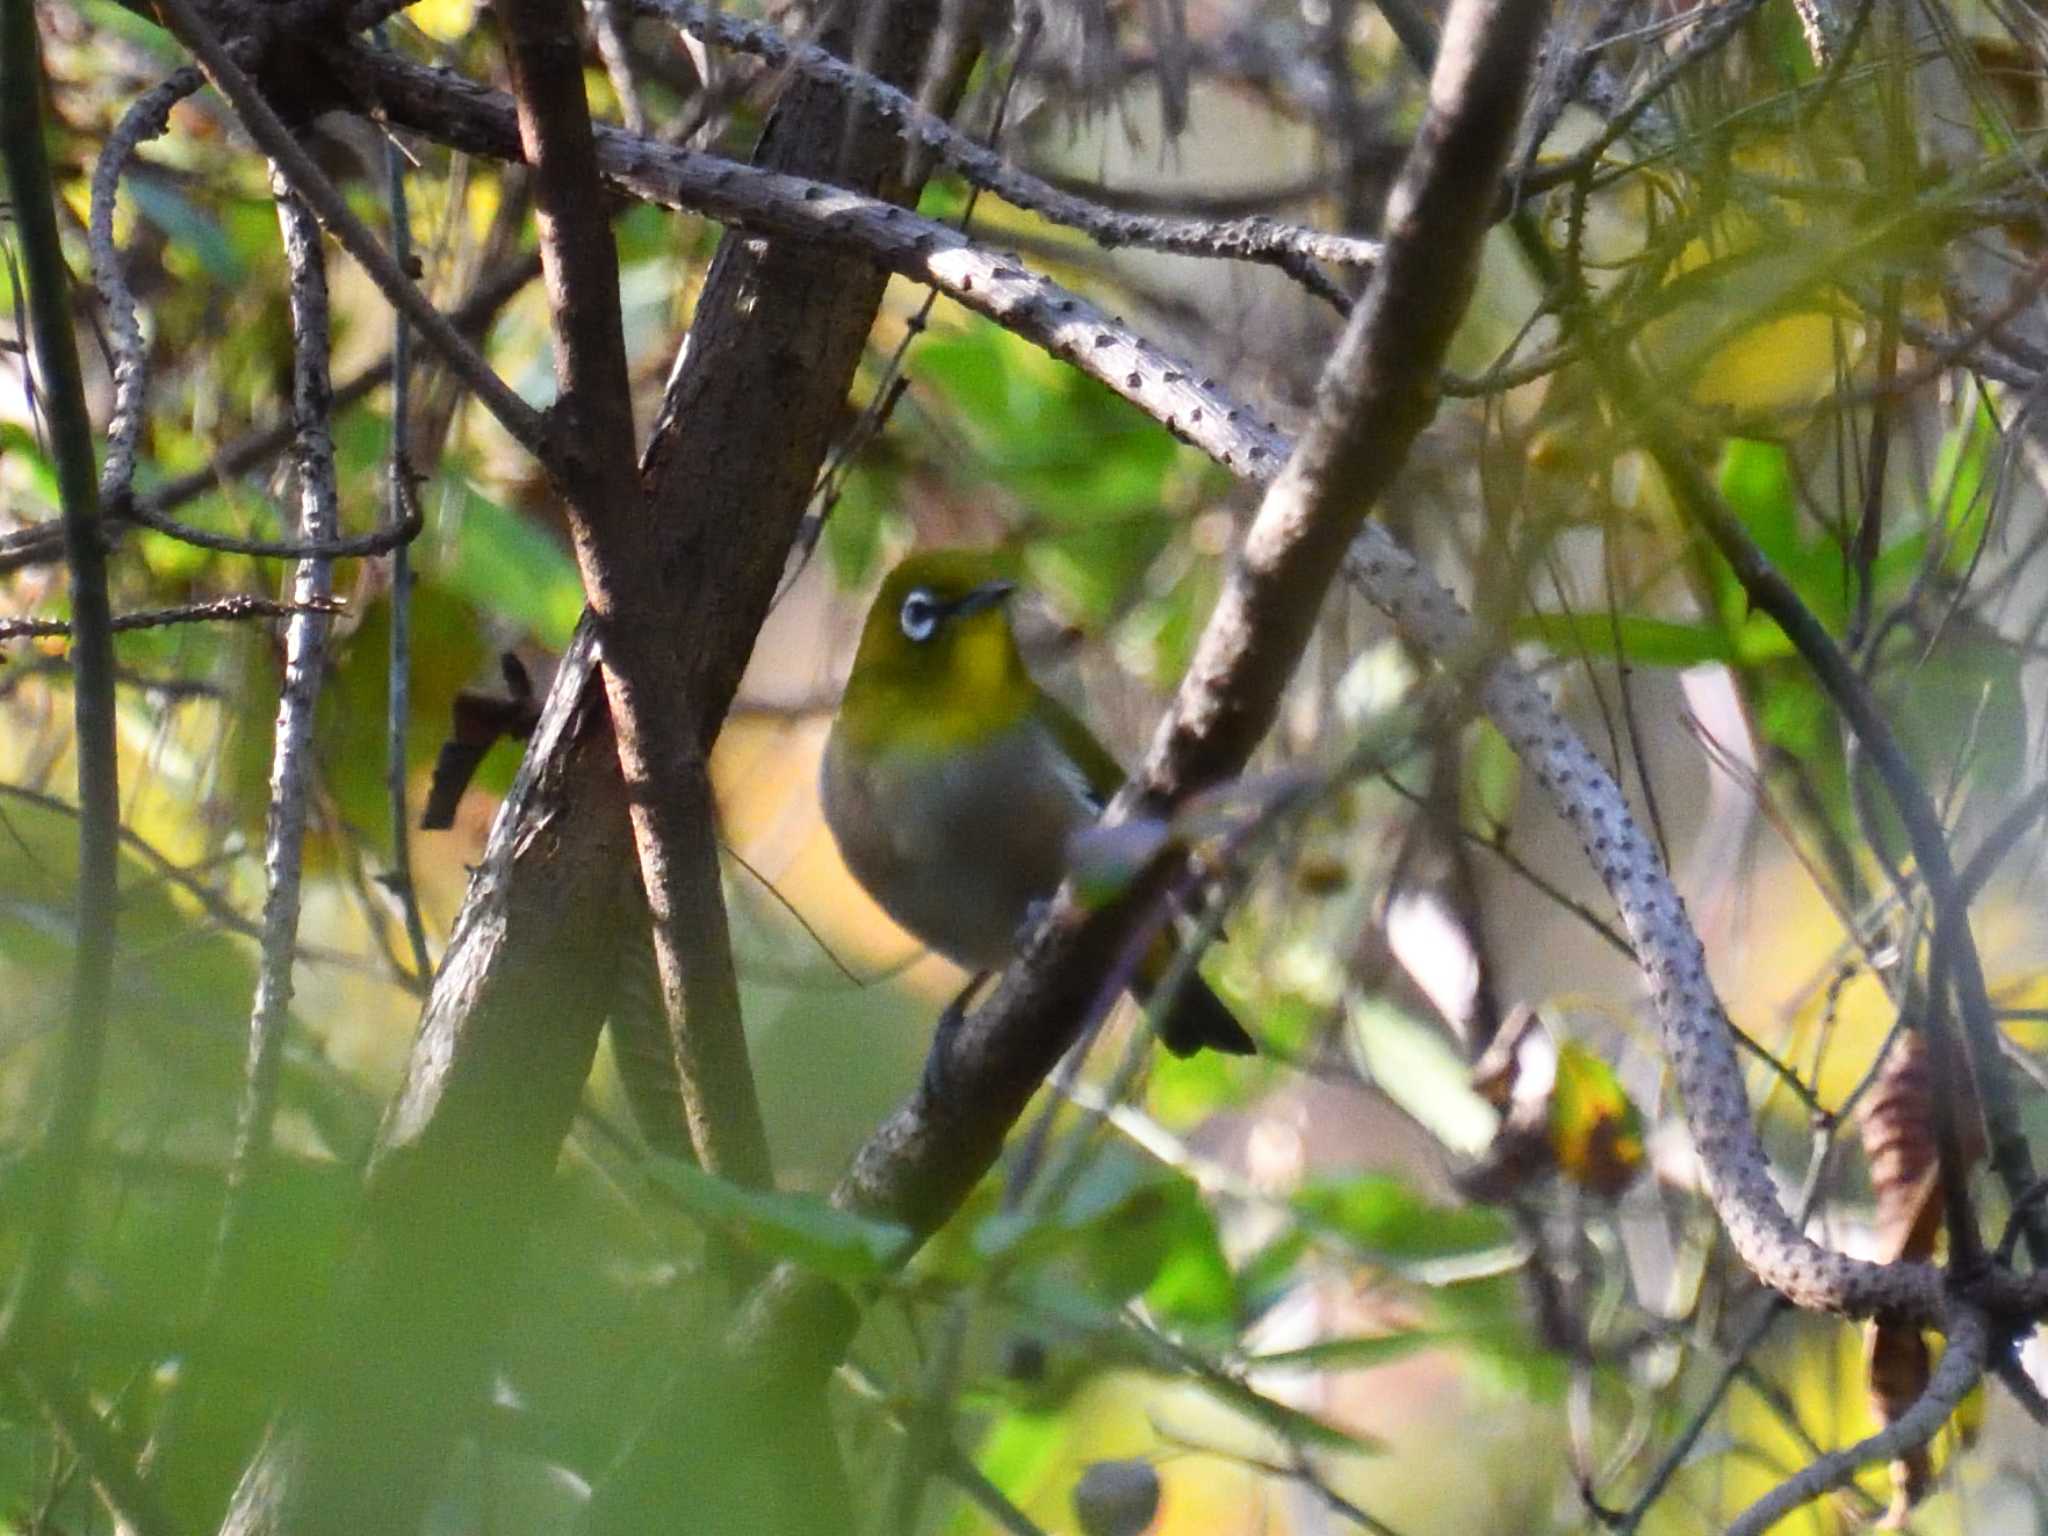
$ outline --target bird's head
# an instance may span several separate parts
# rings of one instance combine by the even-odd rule
[[[865,622],[841,711],[845,727],[870,744],[954,744],[1006,726],[1029,707],[1035,691],[1011,630],[1005,602],[1016,589],[1010,562],[997,551],[953,549],[921,552],[905,558],[885,579]]]

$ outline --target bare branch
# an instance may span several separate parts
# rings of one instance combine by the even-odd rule
[[[668,607],[670,575],[655,546],[652,517],[635,471],[634,417],[620,313],[617,258],[607,221],[581,67],[581,37],[571,12],[560,0],[499,0],[518,105],[520,136],[533,178],[563,414],[569,426],[558,467],[583,581],[605,655],[604,676],[653,927],[655,950],[693,1143],[703,1166],[747,1184],[771,1186],[773,1175],[747,1051],[722,893],[708,773],[696,723],[676,702],[689,696],[689,682],[671,627],[648,622]]]
[[[506,430],[542,464],[549,464],[553,450],[542,417],[504,383],[481,355],[427,299],[377,238],[357,219],[338,190],[311,158],[188,0],[156,0],[161,10],[235,109],[251,136],[281,167],[290,183],[395,307],[406,316]]]
[[[176,1536],[177,1527],[151,1487],[138,1472],[134,1456],[121,1445],[83,1394],[53,1371],[37,1367],[19,1367],[18,1378],[83,1465],[96,1492],[118,1528],[138,1536]]]
[[[345,600],[333,597],[306,604],[242,595],[233,596],[159,609],[113,615],[109,628],[115,632],[165,627],[177,624],[289,618],[308,613],[334,614],[345,610]],[[75,636],[74,621],[0,617],[0,642],[25,638],[59,638]]]
[[[634,196],[766,234],[857,253],[886,270],[933,287],[1096,377],[1225,466],[1263,480],[1284,461],[1290,445],[1272,423],[1254,414],[1198,368],[1161,350],[1068,289],[1026,268],[1019,259],[982,247],[958,230],[885,201],[796,176],[675,149],[599,126],[595,137],[599,166],[616,185]],[[336,61],[363,98],[378,102],[389,120],[455,147],[500,158],[520,157],[514,107],[504,94],[379,55],[359,51]]]
[[[423,985],[431,973],[426,934],[412,871],[407,799],[413,575],[407,541],[395,546],[391,566],[386,725],[386,791],[390,806],[391,864],[381,881],[399,900],[414,973]],[[412,464],[412,329],[402,315],[394,315],[390,449],[387,467],[387,527],[394,532],[422,527]],[[396,143],[386,140],[385,157],[393,255],[403,270],[412,270],[413,257],[405,156]]]
[[[1431,79],[1430,110],[1385,213],[1388,249],[1323,375],[1310,423],[1278,478],[1271,484],[1171,709],[1161,721],[1145,771],[1152,794],[1175,800],[1239,769],[1269,725],[1283,685],[1300,655],[1344,552],[1436,407],[1435,372],[1470,296],[1480,239],[1493,220],[1489,188],[1496,184],[1519,118],[1521,99],[1546,6],[1497,0],[1455,8]]]
[[[309,1364],[238,1490],[227,1530],[235,1536],[359,1531],[363,1523],[417,1524],[452,1444],[480,1399],[507,1292],[501,1274],[516,1255],[587,1077],[609,989],[635,906],[626,793],[594,678],[595,650],[588,624],[571,645],[439,969],[403,1087],[381,1130],[360,1235],[335,1298],[334,1349]],[[687,711],[707,748],[727,709],[786,560],[870,329],[885,279],[868,263],[798,243],[729,238],[714,262],[649,452],[649,492],[666,539],[689,552],[662,621],[676,626],[693,664],[689,692],[670,706]],[[900,142],[858,114],[850,138],[843,104],[799,81],[778,106],[762,156],[768,163],[841,170],[860,184],[899,189]],[[816,1526],[824,1458],[808,1457],[785,1425],[762,1435],[756,1467],[780,1467],[792,1528]],[[877,71],[907,80],[925,63],[933,5],[897,0]],[[676,1466],[676,1443],[652,1435],[639,1462],[655,1478]],[[336,57],[337,69],[367,67],[358,53]],[[590,1528],[606,1529],[594,1502]]]
[[[790,68],[868,106],[913,144],[931,152],[970,182],[1016,206],[1079,230],[1108,249],[1129,246],[1191,256],[1233,259],[1274,265],[1301,279],[1315,261],[1368,269],[1380,256],[1380,242],[1288,224],[1262,216],[1223,220],[1147,216],[1106,208],[1011,165],[997,151],[979,143],[901,92],[823,49],[789,39],[774,28],[686,0],[632,0],[636,10],[662,18],[708,42],[753,54],[774,66]]]
[[[1705,976],[1703,953],[1652,844],[1638,833],[1625,798],[1596,757],[1570,732],[1533,678],[1502,668],[1484,690],[1489,711],[1557,798],[1617,899],[1646,973],[1658,982],[1658,1014],[1679,1076],[1695,1140],[1710,1169],[1709,1187],[1745,1258],[1766,1281],[1805,1305],[1866,1315],[1875,1312],[1938,1319],[1943,1309],[1938,1274],[1927,1266],[1874,1267],[1819,1248],[1786,1221],[1752,1126],[1727,1021]],[[1248,479],[1269,479],[1292,450],[1289,440],[1210,380],[1015,261],[984,251],[947,227],[814,183],[671,153],[618,133],[598,131],[599,162],[627,189],[679,207],[698,208],[749,227],[852,245],[891,270],[927,282],[1101,380],[1182,437]],[[1439,658],[1467,657],[1478,641],[1470,619],[1443,588],[1376,525],[1367,525],[1348,567],[1366,595]],[[366,80],[395,119],[489,155],[509,153],[510,125],[502,96],[394,65]]]
[[[100,491],[103,502],[112,504],[130,495],[145,412],[147,353],[133,294],[126,281],[114,243],[113,220],[118,187],[128,162],[142,143],[166,132],[172,107],[201,87],[204,79],[195,68],[182,68],[135,101],[117,124],[103,147],[91,182],[89,240],[96,285],[106,310],[113,349],[114,407],[108,427],[107,455],[101,470]]]
[[[158,878],[184,892],[198,904],[211,921],[227,931],[251,940],[261,940],[261,926],[243,914],[219,893],[129,827],[121,827],[121,844],[143,860]],[[20,785],[0,783],[0,796],[46,811],[75,819],[80,814],[77,805]],[[341,951],[308,946],[301,950],[301,958],[339,965],[352,964],[353,957]]]
[[[1324,377],[1309,445],[1267,497],[1137,784],[1120,795],[1110,815],[1126,814],[1143,796],[1162,802],[1238,770],[1259,737],[1348,541],[1430,411],[1434,370],[1464,303],[1493,200],[1470,192],[1494,185],[1505,162],[1544,7],[1529,0],[1460,0],[1433,90],[1431,110],[1394,199],[1393,237]],[[1115,906],[1085,914],[1064,891],[992,998],[951,1032],[914,1096],[871,1137],[832,1197],[843,1207],[885,1213],[920,1233],[934,1231],[987,1168],[1009,1127],[1088,1013],[1100,983],[1167,872],[1155,869]],[[805,1376],[834,1359],[849,1337],[854,1315],[836,1290],[785,1267],[753,1297],[735,1335],[751,1369]],[[1346,482],[1363,460],[1367,479]]]
[[[383,553],[408,541],[417,531],[411,520],[368,534],[311,547],[297,540],[245,539],[191,527],[168,516],[170,510],[231,482],[271,459],[291,442],[295,427],[287,418],[237,436],[219,450],[208,464],[102,510],[110,527],[131,522],[187,543],[224,552],[271,558],[352,558]],[[478,283],[471,295],[446,314],[451,324],[463,335],[475,334],[539,273],[538,254],[533,252],[516,259]],[[0,574],[61,558],[61,527],[54,520],[0,535]],[[362,400],[393,377],[393,358],[388,354],[333,388],[333,407],[337,412]]]
[[[325,665],[332,567],[323,559],[301,561],[291,584],[296,612],[286,626],[283,681],[274,730],[264,852],[266,883],[257,981],[248,1030],[244,1075],[225,1203],[202,1308],[203,1327],[212,1328],[241,1289],[251,1199],[268,1168],[279,1093],[299,927],[303,848],[313,776],[313,728]],[[333,538],[340,516],[331,417],[329,304],[323,247],[315,214],[275,166],[273,183],[287,264],[294,346],[293,409],[298,431],[296,452],[300,497],[299,533],[310,543]]]
[[[1948,1324],[1947,1347],[1920,1399],[1908,1411],[1883,1430],[1842,1450],[1821,1456],[1752,1505],[1728,1527],[1728,1536],[1760,1536],[1785,1516],[1830,1489],[1846,1485],[1863,1466],[1898,1458],[1928,1443],[1952,1417],[1961,1402],[1983,1377],[1991,1344],[1991,1330],[1983,1314],[1973,1307],[1956,1306]]]

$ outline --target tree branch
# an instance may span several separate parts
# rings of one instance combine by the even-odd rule
[[[604,655],[604,677],[627,793],[683,1100],[698,1158],[707,1169],[750,1185],[772,1186],[773,1175],[746,1045],[717,861],[717,844],[704,751],[672,627],[652,621],[669,605],[671,577],[659,559],[650,512],[637,477],[632,400],[620,314],[618,274],[584,89],[581,32],[560,0],[498,0],[513,75],[522,148],[531,167],[561,398],[557,409],[567,426],[558,467],[583,583]]]
[[[1135,214],[1107,208],[1011,165],[1001,154],[953,128],[946,120],[921,108],[910,96],[823,49],[787,38],[775,28],[685,0],[633,0],[633,7],[714,44],[752,54],[775,67],[792,69],[875,111],[911,143],[933,154],[971,183],[1015,206],[1078,230],[1109,250],[1128,246],[1190,256],[1240,260],[1277,266],[1348,309],[1348,301],[1314,270],[1314,261],[1368,269],[1380,254],[1379,242],[1282,222],[1261,215],[1225,220]]]
[[[1604,877],[1630,929],[1639,961],[1657,986],[1657,1009],[1714,1200],[1745,1259],[1764,1281],[1811,1308],[1938,1319],[1943,1310],[1939,1275],[1928,1266],[1873,1266],[1819,1248],[1784,1217],[1753,1129],[1727,1020],[1705,974],[1703,953],[1653,845],[1637,831],[1625,798],[1598,760],[1563,722],[1535,680],[1501,667],[1484,690],[1489,713],[1538,772]],[[1246,478],[1268,480],[1292,450],[1288,439],[1210,380],[1014,260],[980,249],[953,230],[815,183],[675,153],[600,129],[599,163],[629,191],[753,227],[854,247],[889,269],[931,284],[1101,380],[1171,430]],[[1375,525],[1368,525],[1348,560],[1352,579],[1409,634],[1442,659],[1468,655],[1476,642],[1473,623],[1441,585]],[[396,120],[479,153],[510,153],[510,124],[502,96],[399,65],[373,70],[358,59],[348,65]],[[2035,1288],[2005,1289],[2005,1301],[2022,1310],[2035,1304]]]
[[[346,607],[342,599],[327,596],[315,603],[297,603],[239,594],[161,609],[114,614],[107,627],[115,633],[193,623],[289,618],[306,613],[334,614]],[[0,642],[26,638],[68,638],[77,636],[76,621],[0,617]]]
[[[1761,1536],[1780,1520],[1827,1490],[1847,1485],[1863,1466],[1900,1457],[1927,1444],[1951,1418],[1962,1401],[1983,1376],[1991,1343],[1991,1330],[1983,1314],[1973,1307],[1957,1306],[1949,1322],[1946,1348],[1923,1393],[1910,1409],[1883,1430],[1847,1448],[1819,1457],[1753,1504],[1728,1527],[1728,1536]]]
[[[414,1524],[480,1394],[503,1306],[502,1270],[513,1262],[585,1081],[628,921],[633,850],[617,756],[594,685],[595,645],[587,623],[569,649],[441,965],[402,1089],[381,1130],[357,1245],[336,1288],[332,1348],[310,1363],[237,1492],[228,1536],[358,1530],[366,1519],[395,1528]],[[843,408],[885,281],[870,264],[804,245],[727,239],[713,266],[648,456],[648,498],[660,515],[663,569],[677,574],[660,617],[692,664],[685,704],[706,749],[729,706]],[[775,112],[763,143],[767,161],[819,171],[842,169],[860,184],[899,192],[900,145],[881,127],[827,93],[799,84]],[[836,1467],[802,1455],[787,1427],[761,1441],[783,1507],[827,1509]],[[921,65],[935,4],[898,2],[877,69],[909,79]],[[659,1480],[679,1459],[675,1442],[650,1434],[633,1476]],[[333,59],[337,70],[378,67],[354,49]]]
[[[441,960],[401,1088],[380,1128],[356,1233],[319,1332],[323,1341],[281,1393],[285,1405],[236,1490],[222,1536],[352,1536],[367,1526],[413,1530],[437,1491],[447,1455],[480,1403],[509,1288],[505,1284],[574,1114],[594,1055],[605,999],[593,982],[616,966],[620,937],[616,918],[632,856],[615,753],[596,706],[587,647],[548,703],[526,764],[500,809],[490,846]]]
[[[137,318],[134,295],[126,280],[114,242],[113,221],[119,184],[130,159],[142,143],[167,131],[171,109],[205,83],[198,69],[186,66],[134,101],[106,140],[94,170],[90,196],[89,242],[95,281],[107,316],[113,354],[114,407],[108,426],[108,446],[100,483],[101,501],[112,506],[131,495],[137,448],[145,417],[147,381],[147,347]]]
[[[300,559],[322,555],[336,559],[375,555],[394,548],[418,534],[417,517],[375,532],[314,547],[297,540],[262,540],[219,534],[180,523],[169,516],[169,511],[236,479],[272,459],[291,442],[295,427],[288,417],[244,433],[223,446],[204,467],[169,479],[151,490],[103,508],[103,516],[112,528],[131,523],[199,547],[260,557]],[[449,322],[465,337],[479,332],[521,289],[539,275],[538,253],[525,254],[480,282],[463,302],[446,312]],[[61,558],[61,526],[41,523],[0,536],[0,576],[29,565]],[[337,412],[360,401],[394,378],[393,356],[388,354],[334,387],[331,400]]]
[[[1459,0],[1432,91],[1430,111],[1393,198],[1387,249],[1324,374],[1308,439],[1268,494],[1137,782],[1118,797],[1110,817],[1128,814],[1139,802],[1168,803],[1239,770],[1264,729],[1348,543],[1434,405],[1433,372],[1466,301],[1493,201],[1472,189],[1494,185],[1504,164],[1545,7],[1533,0]],[[832,1198],[843,1207],[884,1214],[923,1235],[936,1229],[990,1165],[1010,1125],[1089,1013],[1100,981],[1166,874],[1157,868],[1115,906],[1086,914],[1064,890],[992,998],[959,1025],[910,1100],[870,1138]],[[855,1312],[836,1289],[785,1266],[755,1294],[734,1333],[747,1369],[800,1377],[827,1369],[850,1338]]]
[[[510,389],[469,341],[429,302],[384,246],[349,209],[345,199],[277,115],[256,85],[235,61],[189,0],[152,0],[232,105],[256,143],[274,160],[319,218],[396,308],[406,316],[506,430],[543,465],[548,465],[555,447],[548,438],[542,416]]]
[[[79,841],[69,1023],[58,1058],[42,1171],[35,1181],[25,1256],[0,1319],[0,1353],[44,1348],[44,1330],[63,1289],[72,1249],[78,1190],[97,1100],[105,1047],[117,923],[117,871],[120,816],[115,721],[115,668],[105,546],[95,482],[93,441],[71,320],[70,276],[62,254],[42,119],[44,81],[32,0],[0,0],[0,143],[26,275],[26,301],[58,484],[73,615],[74,750],[77,763]]]
[[[257,982],[249,1023],[243,1085],[220,1229],[201,1305],[201,1327],[210,1337],[239,1294],[244,1280],[251,1204],[268,1168],[294,984],[306,823],[314,776],[313,730],[325,667],[332,579],[330,562],[315,558],[299,563],[291,585],[295,613],[286,626],[283,680],[274,729],[264,850],[265,886]],[[333,539],[339,522],[339,494],[331,420],[330,317],[323,245],[314,212],[275,168],[273,184],[288,270],[294,352],[293,395],[300,501],[299,534],[311,544]],[[178,1395],[188,1397],[193,1385],[185,1381]]]

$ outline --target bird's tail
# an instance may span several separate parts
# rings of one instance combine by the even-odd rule
[[[1205,1048],[1236,1055],[1257,1054],[1257,1045],[1230,1009],[1197,974],[1186,976],[1165,1015],[1158,1022],[1159,1039],[1172,1054],[1185,1057]],[[1172,948],[1163,941],[1143,968],[1144,975],[1132,993],[1143,1003],[1172,965]]]

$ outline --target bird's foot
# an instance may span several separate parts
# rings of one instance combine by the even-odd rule
[[[961,1024],[975,995],[988,979],[991,972],[976,972],[940,1015],[923,1069],[922,1089],[926,1098],[942,1103],[949,1098],[953,1050]]]

